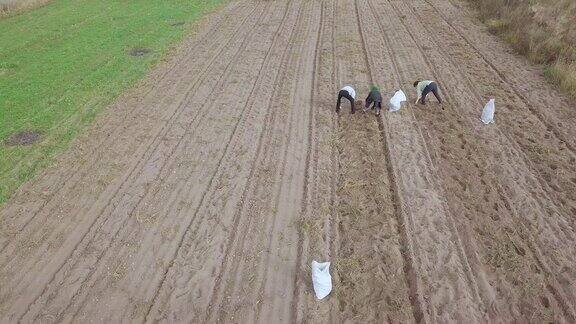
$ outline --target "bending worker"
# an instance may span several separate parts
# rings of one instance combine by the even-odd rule
[[[420,103],[424,105],[425,105],[426,101],[426,96],[431,92],[432,92],[440,104],[442,101],[438,93],[438,87],[436,83],[436,82],[428,80],[423,81],[419,80],[416,80],[413,85],[416,89],[418,96],[418,97],[415,103],[421,102]]]
[[[341,101],[342,97],[343,97],[349,100],[351,104],[351,113],[354,114],[355,112],[355,99],[356,93],[354,89],[350,86],[344,86],[339,92],[337,101],[336,112],[339,113],[341,105]]]
[[[380,92],[378,87],[373,85],[371,88],[369,93],[365,101],[365,111],[369,108],[372,103],[372,109],[376,108],[376,115],[379,115],[382,107],[382,96]]]

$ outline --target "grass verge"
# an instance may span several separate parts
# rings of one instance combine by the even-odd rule
[[[491,32],[501,37],[513,46],[516,51],[527,57],[534,63],[543,65],[546,77],[572,97],[576,99],[576,0],[532,0],[528,1],[516,0],[467,0],[478,9],[480,18],[488,27]]]
[[[146,74],[154,64],[160,61],[172,45],[181,40],[192,23],[207,11],[216,7],[222,0],[157,0],[135,1],[113,0],[108,1],[92,0],[55,0],[48,5],[22,14],[0,20],[0,141],[0,205],[23,183],[52,162],[56,153],[66,148],[70,140],[84,127],[91,122],[99,111]],[[28,146],[10,146],[5,143],[10,136],[21,131],[36,131],[42,134],[40,141]],[[140,56],[128,55],[132,48],[144,48],[150,51]]]

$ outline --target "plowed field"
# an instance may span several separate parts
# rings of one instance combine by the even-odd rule
[[[194,36],[186,40],[169,60],[161,64],[136,88],[123,95],[94,122],[51,167],[23,186],[0,210],[0,321],[34,322],[292,322],[576,322],[576,105],[545,83],[541,71],[515,55],[481,26],[461,3],[444,0],[277,0],[273,1],[235,1],[205,19]],[[337,91],[345,84],[353,85],[363,100],[371,84],[378,84],[387,98],[401,87],[409,96],[408,104],[396,113],[350,113],[346,100],[339,115],[334,112]],[[326,300],[316,301],[311,285],[310,262],[331,260],[334,289]],[[446,102],[414,105],[413,80],[436,79]],[[482,107],[490,97],[496,98],[496,123],[485,127],[479,120]]]

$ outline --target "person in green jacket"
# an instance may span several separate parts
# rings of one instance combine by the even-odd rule
[[[376,108],[376,115],[380,115],[380,113],[382,106],[382,96],[377,86],[373,85],[371,88],[369,93],[365,101],[365,106],[364,111],[366,111],[372,104],[372,109]]]

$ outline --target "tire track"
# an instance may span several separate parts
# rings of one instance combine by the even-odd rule
[[[338,138],[341,130],[340,115],[335,116],[335,133],[333,141],[333,152],[336,175],[333,178],[333,193],[334,201],[333,218],[329,217],[327,226],[328,230],[328,260],[336,260],[340,251],[342,244],[342,240],[340,230],[340,226],[341,220],[339,208],[341,201],[338,192],[338,185],[342,168]],[[337,21],[342,21],[338,17],[338,0],[331,0],[332,6],[332,27],[331,32],[333,64],[332,77],[335,92],[336,94],[342,82],[340,77],[341,71],[338,54],[336,47]],[[329,322],[334,323],[343,321],[340,311],[340,306],[336,299],[330,306],[328,313]],[[332,281],[337,283],[341,281],[339,270],[332,262]]]
[[[500,193],[500,198],[505,200],[505,205],[508,206],[512,205],[513,206],[509,200],[504,196],[501,194]],[[423,55],[424,55],[421,48],[418,46],[420,46],[416,39],[412,36],[410,37],[413,37],[413,41],[419,49],[422,54]],[[558,295],[552,291],[551,292],[553,296],[557,295],[556,296]],[[534,254],[534,256],[537,260],[538,259],[537,254]],[[456,102],[454,98],[452,98],[449,100]],[[496,182],[497,187],[500,188],[499,184]],[[514,214],[516,214],[516,212],[512,211],[510,211]],[[431,64],[429,61],[428,66],[431,66]],[[473,125],[472,124],[472,129],[475,129]],[[564,302],[560,301],[558,301],[562,304]],[[499,189],[498,189],[499,192],[503,190]],[[404,28],[408,29],[405,25]],[[398,11],[397,9],[394,10]],[[528,233],[530,232],[528,231],[527,231]],[[518,236],[521,237],[523,236]]]
[[[247,289],[257,291],[258,296],[253,296],[256,301],[254,313],[247,314],[253,320],[258,321],[262,307],[266,303],[263,293],[268,272],[267,263],[260,260],[267,259],[261,254],[270,254],[278,211],[283,209],[278,207],[280,203],[280,191],[286,175],[286,166],[289,147],[292,141],[292,134],[294,119],[294,108],[286,112],[284,107],[291,107],[290,103],[284,103],[285,98],[289,98],[296,84],[295,75],[300,69],[300,63],[291,61],[297,59],[293,47],[296,43],[299,49],[303,46],[302,41],[307,37],[299,34],[307,32],[309,18],[302,18],[303,13],[308,13],[304,4],[299,4],[298,18],[291,32],[290,48],[286,53],[286,61],[282,66],[296,66],[294,70],[289,70],[285,67],[281,76],[283,80],[274,97],[279,98],[273,110],[279,110],[282,116],[275,116],[279,113],[274,113],[271,120],[266,124],[270,125],[267,136],[270,140],[259,154],[255,161],[258,166],[251,175],[242,207],[238,211],[238,227],[235,227],[235,233],[241,232],[232,243],[227,256],[233,256],[232,260],[228,259],[229,268],[223,268],[216,282],[223,295],[229,296],[218,301],[218,293],[214,294],[210,303],[211,307],[216,307],[216,312],[211,308],[208,312],[208,321],[212,321],[212,315],[220,321],[226,320],[230,308],[234,309],[235,317],[244,313],[242,304],[251,303]],[[290,83],[290,88],[284,89],[281,85],[290,79],[294,80]],[[243,295],[238,295],[238,300],[229,300],[239,291],[243,291]],[[261,284],[258,288],[254,282],[256,277]],[[258,216],[262,217],[262,221],[254,223]],[[273,131],[278,127],[282,131],[278,133]],[[252,251],[259,251],[255,257]],[[290,116],[282,115],[290,111]],[[284,142],[282,134],[287,134]],[[276,189],[274,184],[281,184]],[[275,127],[275,122],[281,123]],[[271,191],[276,193],[269,196]],[[281,153],[274,150],[281,149]],[[266,216],[272,213],[272,217]],[[301,33],[300,29],[306,30]],[[249,276],[250,273],[257,273]]]
[[[462,239],[455,227],[455,222],[451,208],[444,197],[441,204],[446,211],[447,217],[446,216],[447,226],[451,234],[456,245],[455,249],[462,263],[462,270],[468,284],[468,288],[472,295],[470,298],[474,299],[475,307],[481,307],[476,312],[475,319],[483,318],[482,301],[479,294],[479,289],[474,275],[465,249],[466,245],[462,243]],[[425,178],[432,178],[432,185],[437,188],[438,192],[441,196],[445,196],[446,189],[440,185],[439,179],[435,176],[436,172],[431,159],[431,156],[423,136],[420,126],[416,124],[414,126],[416,132],[416,136],[421,139],[423,147],[424,161],[430,167],[432,172]],[[390,45],[391,44],[381,23],[381,19],[374,17],[377,25],[380,30],[384,45],[391,51],[396,48]],[[415,311],[414,315],[418,321],[423,320],[424,312],[421,299],[414,307]],[[398,69],[394,54],[390,52],[391,65],[398,82],[401,82],[402,78]],[[412,301],[417,300],[418,291],[417,280],[410,284],[411,287]],[[370,11],[375,16],[375,9],[371,3],[367,2]],[[411,109],[412,121],[407,123],[413,123],[417,121]],[[384,122],[380,118],[381,129],[385,131]],[[401,222],[405,233],[406,233],[405,222]],[[406,243],[409,242],[406,234],[404,237]],[[433,316],[435,309],[431,313],[429,309],[428,313]],[[416,280],[416,274],[411,277]],[[412,219],[412,226],[416,225]],[[394,126],[389,123],[389,127]],[[406,245],[410,248],[410,243]],[[409,264],[410,260],[407,260],[407,264]],[[414,260],[410,262],[414,265]],[[388,132],[387,136],[391,136]],[[468,305],[472,306],[472,302]],[[367,51],[368,55],[371,52]]]
[[[128,218],[124,218],[121,224],[116,229],[116,230],[108,244],[112,244],[116,239],[117,235],[124,230]],[[125,213],[129,216],[135,208],[138,208],[141,203],[148,193],[149,187],[146,187],[146,194],[141,195],[136,202],[136,204],[132,210]],[[93,230],[92,231],[92,227],[87,233],[94,233],[94,236],[99,231],[101,226],[109,220],[103,220],[98,224],[94,223],[93,225],[98,226],[98,228]],[[180,137],[173,149],[169,155],[170,156],[174,155],[175,150],[181,146],[184,137]],[[79,240],[79,242],[84,242],[84,246],[90,245],[93,241],[94,238],[88,238],[88,241],[84,240]],[[101,255],[95,260],[95,264],[97,264],[108,248],[104,248]],[[225,70],[228,71],[233,64],[234,60],[229,61]],[[63,263],[62,265],[55,273],[61,272],[62,267],[67,263]],[[241,51],[237,51],[234,57],[240,57],[238,56]],[[89,276],[91,276],[96,269],[95,267]],[[104,210],[108,209],[110,206],[108,204]],[[69,266],[71,267],[75,267],[75,263]],[[193,123],[195,121],[195,117],[191,122],[189,123]],[[240,46],[239,49],[245,48],[244,46]],[[222,78],[226,73],[226,72],[220,77]],[[217,87],[211,91],[216,91]],[[218,82],[224,84],[220,80]],[[187,128],[191,128],[189,124]],[[75,251],[79,250],[75,247]],[[86,279],[90,277],[87,275]],[[165,165],[161,168],[163,168],[167,165]],[[79,255],[79,252],[75,253]],[[74,250],[72,253],[74,254]]]
[[[450,224],[451,224],[450,228],[454,236],[457,240],[459,246],[458,250],[460,257],[464,262],[466,269],[466,275],[468,280],[471,285],[474,292],[474,297],[478,303],[484,302],[480,296],[478,284],[473,273],[471,263],[469,260],[469,255],[474,255],[470,252],[467,252],[461,236],[455,226],[456,222],[453,215],[457,212],[450,207],[447,201],[443,201],[449,211]],[[377,17],[375,9],[370,0],[366,1],[375,19],[380,30],[384,42],[389,50],[391,60],[395,76],[398,84],[404,83],[405,84],[411,82],[402,78],[398,67],[398,63],[395,58],[396,55],[392,49],[394,48],[391,43],[385,32],[385,29],[382,25],[381,20]],[[422,131],[422,127],[418,125],[416,129],[420,139],[421,139],[426,157],[430,164],[435,176],[434,177],[435,186],[440,188],[439,190],[445,198],[447,190],[440,180],[437,175],[438,171],[435,167],[430,152]],[[413,120],[418,123],[418,121],[412,109],[409,109]],[[379,120],[384,130],[384,125],[382,119]],[[483,271],[477,268],[476,268],[477,273]],[[428,62],[427,62],[428,66],[433,66]],[[414,292],[418,291],[415,287]],[[482,307],[486,307],[485,303]],[[391,6],[393,7],[392,3],[390,2]]]
[[[341,164],[337,139],[340,128],[340,120],[338,115],[334,114],[332,116],[334,128],[331,143],[332,163],[333,175],[331,177],[331,213],[327,218],[325,226],[326,230],[327,252],[328,260],[335,260],[341,245],[341,235],[339,227],[340,217],[338,207],[340,204],[340,199],[337,191],[338,187],[339,175],[341,171]],[[332,75],[331,73],[332,89],[329,107],[333,102],[333,95],[338,91],[341,81],[339,77],[340,73],[336,51],[336,34],[337,0],[331,0],[332,7],[331,10],[331,39]],[[328,312],[328,318],[330,322],[341,322],[342,320],[335,301],[330,304]],[[334,281],[339,281],[339,276],[338,269],[333,267],[332,274]]]
[[[425,315],[421,290],[416,268],[416,262],[413,256],[414,252],[413,244],[408,236],[409,231],[401,209],[402,203],[399,192],[400,192],[397,179],[392,164],[392,155],[390,149],[390,136],[386,129],[382,118],[377,118],[380,135],[388,163],[386,164],[388,176],[391,182],[392,203],[394,207],[394,216],[398,223],[398,230],[401,237],[400,242],[404,263],[403,270],[405,274],[409,292],[409,299],[411,303],[414,320],[418,323],[429,321]],[[391,47],[378,18],[376,20],[379,27],[391,60],[397,85],[401,84],[401,79],[397,63],[394,56],[391,52]],[[360,25],[360,13],[359,15],[357,0],[355,0],[355,8],[359,23]],[[363,39],[364,52],[368,63],[368,52],[366,48],[366,44]],[[369,0],[366,2],[373,14],[375,12]],[[427,155],[430,156],[426,143],[422,141],[424,145]],[[376,83],[371,72],[370,72],[371,83]],[[419,127],[418,132],[422,136]],[[411,117],[415,120],[413,113]]]
[[[336,176],[331,177],[333,178],[332,188],[333,206],[335,206],[333,210],[334,219],[329,218],[328,223],[328,232],[330,236],[326,239],[329,241],[329,259],[334,260],[336,257],[341,245],[341,237],[339,228],[340,218],[339,212],[337,208],[340,204],[340,200],[337,192],[339,177],[341,170],[341,163],[339,154],[339,150],[337,142],[337,137],[340,129],[341,129],[339,116],[335,116],[335,132],[334,139],[332,144],[333,148],[333,162]],[[341,83],[340,76],[340,68],[338,64],[336,50],[336,36],[337,0],[331,0],[332,4],[332,26],[331,33],[333,62],[332,77],[334,93],[338,92],[338,87]],[[341,321],[340,314],[337,313],[337,305],[332,305],[329,318],[331,322],[337,321]],[[337,281],[339,278],[337,269],[333,269],[333,276]]]
[[[336,317],[330,308],[334,309],[332,303],[324,303],[318,304],[310,289],[310,259],[330,260],[331,248],[334,244],[330,231],[334,229],[332,225],[335,212],[337,169],[337,153],[335,145],[335,136],[337,117],[333,111],[333,97],[336,92],[335,74],[336,68],[334,57],[334,1],[321,1],[318,37],[314,67],[314,81],[310,89],[312,98],[311,103],[313,112],[312,147],[312,156],[309,167],[308,177],[307,209],[301,212],[299,225],[299,248],[301,252],[295,262],[296,268],[291,315],[291,321],[300,322],[309,321],[314,322],[327,321],[329,317]]]
[[[319,25],[316,37],[316,43],[314,53],[314,59],[312,69],[312,86],[310,89],[310,100],[309,104],[311,109],[311,114],[308,127],[308,137],[307,150],[304,173],[304,182],[301,201],[302,202],[298,224],[302,224],[305,220],[310,202],[309,196],[314,189],[310,189],[311,183],[317,182],[316,176],[312,182],[308,179],[316,172],[318,158],[317,143],[312,139],[317,136],[314,124],[317,120],[318,112],[315,106],[314,101],[316,90],[318,86],[316,76],[320,50],[322,31],[324,28],[324,2],[320,2]],[[298,281],[305,263],[304,259],[308,262],[309,258],[304,258],[304,238],[300,229],[297,244],[296,265],[294,273],[291,308],[291,316],[290,320],[293,322],[298,322],[298,308],[301,296],[301,288]],[[310,158],[312,155],[312,162]]]
[[[71,235],[73,240],[73,238],[78,238],[77,242],[81,242],[83,238],[79,238],[79,233],[72,233]],[[51,263],[54,264],[50,267],[56,267],[59,265],[55,264],[56,260],[51,260]],[[23,303],[19,303],[20,307],[25,306],[23,305],[27,305]],[[74,251],[75,247],[73,245],[71,251]],[[35,261],[38,262],[38,260],[42,260],[42,258],[39,258]],[[21,273],[21,275],[25,275],[28,273]],[[14,263],[14,261],[12,258],[11,262]],[[46,268],[45,266],[44,272],[46,272]],[[22,281],[23,280],[19,280],[15,282]],[[63,263],[59,266],[61,266],[65,263]],[[28,294],[26,295],[30,296],[30,294]],[[42,289],[40,286],[39,289]],[[57,269],[55,273],[58,271]],[[85,225],[88,226],[89,224]]]
[[[271,118],[275,119],[275,112],[268,110],[266,117],[269,121],[265,122],[264,125],[269,125]],[[262,145],[262,141],[265,137],[264,135],[267,131],[262,132],[259,137],[260,138],[258,146],[258,151],[255,156],[259,156],[261,153],[259,152]],[[252,179],[254,175],[256,162],[260,159],[255,159],[252,165],[249,177],[249,179]],[[271,93],[277,93],[276,87],[279,82],[280,74],[274,83],[274,88]],[[239,201],[246,201],[246,186],[244,191],[243,198]],[[288,49],[286,47],[283,56],[285,57]],[[238,223],[238,218],[236,218],[235,223]],[[292,34],[294,34],[294,28],[292,28]],[[237,225],[233,225],[234,229]],[[271,46],[274,48],[276,45]],[[232,233],[236,233],[236,229],[235,231]],[[271,98],[269,96],[269,101]],[[194,234],[190,236],[195,236]]]
[[[576,191],[576,183],[570,183],[570,181],[561,181],[562,176],[556,173],[554,169],[569,169],[569,165],[573,164],[576,160],[572,150],[567,155],[562,153],[562,144],[565,144],[568,149],[570,149],[570,145],[557,136],[558,141],[541,145],[553,150],[546,152],[546,157],[541,157],[539,152],[532,152],[536,142],[530,136],[526,139],[524,134],[517,131],[511,133],[515,136],[511,136],[497,128],[499,133],[506,137],[511,143],[516,145],[517,150],[522,154],[526,163],[531,169],[533,173],[537,176],[541,186],[546,190],[545,199],[555,202],[555,208],[563,211],[564,216],[571,224],[572,229],[576,229],[576,219],[567,215],[576,212],[576,204],[572,204],[572,207],[568,206],[570,201],[574,201],[576,196],[567,194]],[[475,97],[480,108],[483,104],[482,97],[477,88],[468,75],[459,73],[468,85]],[[506,121],[509,118],[504,118],[505,123],[513,130],[517,121],[512,119],[512,123]],[[552,126],[542,120],[540,120],[546,130],[556,130]],[[474,48],[468,43],[480,58],[486,63],[486,58]],[[541,138],[536,138],[542,142],[550,142],[548,134]],[[506,84],[509,88],[514,89],[506,80],[501,79],[500,82]],[[528,104],[523,100],[521,104],[532,110]],[[451,55],[447,58],[454,65],[454,60]],[[521,98],[515,89],[514,91],[516,98]],[[460,33],[456,32],[457,37],[464,38]],[[530,125],[533,130],[538,128],[534,125]],[[521,126],[517,128],[521,131],[525,127]],[[416,14],[409,6],[408,8],[416,15]],[[436,38],[432,33],[431,38]],[[523,109],[520,109],[520,114],[522,114]],[[452,26],[448,24],[449,27],[454,30]],[[482,79],[480,75],[476,79]],[[453,55],[453,57],[458,57],[458,55]],[[557,146],[559,150],[555,149]]]
[[[510,211],[513,217],[520,220],[516,223],[523,227],[522,231],[529,234],[523,235],[516,234],[520,237],[529,239],[526,242],[528,247],[539,267],[547,272],[546,281],[547,281],[546,288],[557,301],[565,316],[572,321],[575,317],[573,308],[568,301],[571,298],[564,295],[565,292],[571,296],[575,293],[568,288],[562,294],[556,287],[567,286],[559,283],[561,281],[566,282],[566,278],[555,279],[550,282],[550,277],[555,278],[554,272],[552,272],[548,263],[543,259],[543,255],[539,250],[538,246],[545,245],[541,240],[535,239],[531,233],[530,229],[525,227],[523,219],[512,201],[503,194],[501,194],[501,198],[505,201],[505,205],[510,207]],[[538,177],[538,172],[534,166],[520,147],[516,146],[516,150],[520,152],[520,158],[525,160],[527,165],[536,173],[535,176],[540,180],[540,184],[545,188],[548,186]],[[471,90],[480,104],[480,95],[471,84],[469,78],[459,70],[460,74],[468,83],[472,90]],[[496,132],[514,144],[514,141],[500,130],[498,128]],[[505,192],[501,185],[497,184],[498,192]],[[545,192],[544,196],[546,200],[553,200]],[[534,200],[537,201],[538,197],[531,193]],[[552,264],[558,264],[559,262],[552,261]]]
[[[143,313],[145,319],[147,317],[159,291],[162,286],[168,271],[173,265],[175,259],[182,247],[184,239],[186,238],[191,225],[195,220],[198,214],[199,209],[204,203],[207,194],[214,185],[216,177],[222,173],[222,166],[226,158],[229,157],[230,148],[236,146],[237,132],[241,129],[245,129],[244,124],[249,116],[251,116],[251,111],[254,105],[254,101],[251,99],[256,88],[259,87],[262,79],[264,68],[270,55],[272,47],[269,47],[264,53],[263,63],[258,70],[257,75],[248,96],[248,101],[243,107],[240,114],[240,121],[235,125],[226,145],[224,151],[224,153],[219,160],[216,167],[216,171],[208,182],[207,189],[201,195],[199,203],[193,212],[193,215],[189,221],[183,233],[179,237],[178,244],[175,246],[173,255],[164,270],[161,279],[158,284],[152,299],[153,302],[146,307],[148,310]],[[285,20],[287,7],[285,9],[280,20],[279,26],[281,26]],[[250,37],[256,39],[256,35],[250,35]],[[268,24],[263,23],[262,26],[268,26]],[[275,31],[274,35],[278,35]],[[250,48],[247,46],[241,46],[244,47]]]
[[[524,151],[518,142],[515,141],[498,128],[496,128],[497,133],[508,140],[515,148],[519,155],[525,162],[528,167],[537,178],[541,185],[546,188],[551,192],[550,187],[542,177],[538,169]],[[425,54],[423,50],[412,33],[411,33],[408,28],[404,23],[404,27],[410,35],[414,43],[418,48],[418,49],[435,78],[439,78],[439,74]],[[483,105],[483,102],[480,95],[473,85],[470,79],[463,73],[459,70],[459,74],[465,81],[467,83],[479,105]],[[480,129],[468,117],[469,123],[471,128],[477,131]],[[549,194],[545,192],[545,196],[546,200],[554,200]],[[458,65],[451,59],[444,59],[454,66]],[[454,102],[456,102],[455,98],[449,94],[447,96]],[[560,207],[554,206],[558,214]],[[415,15],[415,13],[407,6],[410,11]]]
[[[25,215],[30,215],[24,223],[18,227],[15,231],[24,231],[29,224],[46,206],[53,199],[63,190],[71,187],[62,184],[69,183],[86,164],[84,163],[75,163],[71,173],[67,167],[65,171],[48,173],[47,171],[37,177],[38,180],[30,182],[20,189],[21,194],[16,195],[12,200],[12,205],[10,202],[5,205],[9,206],[2,213],[6,215],[1,219],[5,220],[6,216],[10,214],[16,215],[21,214],[26,210]],[[133,114],[140,106],[141,102],[127,105],[132,108],[124,116],[121,123],[114,124],[115,127],[113,136],[101,136],[98,143],[92,145],[91,149],[87,156],[95,156],[96,149],[109,148],[110,143],[115,141],[118,135],[124,128],[118,126],[125,124],[128,116]],[[51,184],[43,185],[49,190],[51,186],[59,189],[54,191],[44,199],[43,203],[34,208],[34,211],[30,210],[29,204],[30,198],[28,195],[31,189],[39,183],[46,182]],[[179,62],[172,60],[172,66],[166,69],[157,69],[164,72],[159,76],[153,75],[142,83],[151,83],[165,79],[166,75],[174,72]],[[157,87],[148,87],[146,92],[141,94],[142,97],[147,97]],[[110,128],[113,123],[109,123],[92,127],[92,129],[103,128]],[[78,160],[79,156],[75,158],[74,154],[80,155],[80,152],[65,153],[71,159]],[[188,56],[193,50],[197,51],[197,46],[190,46],[185,55]],[[220,22],[227,16],[223,14],[221,19],[213,26],[222,28]],[[87,169],[93,169],[93,166],[99,159],[92,159],[84,162],[93,162],[93,165]],[[203,43],[210,34],[207,33],[198,43]],[[129,95],[123,95],[117,102],[123,101]],[[0,248],[0,253],[5,249],[7,243]],[[239,3],[228,7],[235,9]],[[121,112],[117,110],[112,113],[119,114]],[[147,148],[152,145],[146,145]],[[118,121],[118,118],[113,119]],[[82,151],[87,151],[83,148]],[[64,157],[59,160],[64,160]]]
[[[468,44],[496,74],[502,82],[506,84],[523,103],[528,109],[541,123],[545,125],[547,129],[551,130],[558,140],[562,142],[569,149],[572,156],[576,156],[576,149],[573,142],[561,133],[553,124],[548,121],[541,111],[540,111],[523,95],[511,83],[504,72],[503,72],[476,47],[459,29],[455,27],[453,23],[448,20],[442,12],[428,0],[422,0],[425,2],[436,12],[437,16],[442,18],[442,20]]]
[[[330,321],[341,321],[350,320],[364,322],[403,321],[413,321],[411,313],[403,310],[411,307],[404,275],[401,271],[403,263],[394,218],[393,194],[390,190],[391,179],[388,178],[386,153],[379,133],[377,121],[360,112],[356,116],[343,112],[338,120],[337,159],[339,163],[336,195],[338,202],[336,209],[337,222],[334,226],[334,232],[341,232],[341,241],[337,244],[332,244],[333,276],[334,287],[338,287],[334,292],[334,305],[329,313]],[[337,10],[335,22],[334,42],[336,47],[336,85],[351,84],[355,86],[358,95],[365,91],[370,80],[359,22],[355,9],[355,3],[351,1],[341,1],[336,4]],[[398,274],[403,278],[395,278]],[[382,246],[388,247],[385,251]]]
[[[416,263],[413,257],[413,245],[408,237],[409,232],[404,219],[397,178],[393,168],[392,157],[390,149],[390,134],[386,132],[386,128],[382,118],[377,117],[378,127],[381,144],[384,150],[386,159],[386,170],[390,184],[389,190],[391,194],[394,216],[398,223],[398,230],[400,237],[400,248],[402,252],[403,260],[403,268],[405,275],[409,293],[409,298],[411,305],[413,318],[418,323],[424,322],[426,318],[424,312],[423,301],[421,297],[421,290],[415,267]],[[367,50],[358,7],[358,1],[354,0],[355,11],[362,43],[365,62],[369,69],[370,83],[377,84],[372,73],[374,64],[370,64],[369,51]],[[400,84],[400,75],[393,55],[390,52],[390,56],[398,84]],[[385,33],[378,19],[375,19],[380,28],[381,34],[384,38]],[[375,10],[371,5],[369,0],[366,2],[374,15]],[[424,145],[427,156],[430,156],[426,143],[422,141]],[[386,44],[389,52],[391,48],[390,44],[387,40]],[[422,136],[420,129],[418,128],[418,133]]]
[[[150,138],[154,139],[148,143],[150,145],[142,146],[145,150],[139,156],[132,169],[127,171],[128,174],[121,183],[120,186],[140,167],[142,167],[142,161],[148,157],[157,149],[161,142],[160,138],[164,136],[169,129],[171,129],[171,122],[175,121],[182,111],[186,106],[183,101],[174,112],[167,123],[153,136]],[[51,208],[47,211],[42,208],[37,212],[45,212],[46,216],[47,217],[55,212],[54,209],[63,207],[55,202]],[[5,241],[1,249],[0,253],[2,253],[11,241]],[[28,220],[39,222],[37,218],[38,214],[36,213]],[[74,182],[70,185],[65,187],[68,192],[74,189]],[[26,222],[23,227],[17,231],[23,231],[30,222]],[[92,162],[97,163],[102,161],[99,159],[91,159]],[[92,165],[88,167],[88,170],[98,169]],[[79,175],[77,177],[77,181],[82,181],[83,177]],[[208,77],[207,69],[203,74],[204,78]],[[229,41],[233,41],[235,33],[233,34]],[[200,83],[200,79],[193,83],[195,85]],[[214,59],[208,67],[212,66],[215,60]],[[60,196],[60,200],[65,199],[65,196]],[[221,53],[226,47],[221,47]],[[77,170],[83,170],[80,166]],[[74,172],[73,175],[77,175]],[[242,29],[237,29],[238,31]]]
[[[276,191],[274,202],[271,211],[273,213],[272,222],[267,231],[268,235],[266,235],[269,239],[267,243],[266,250],[268,253],[265,262],[260,263],[264,265],[263,273],[260,277],[260,284],[258,290],[258,301],[262,301],[266,297],[264,292],[265,284],[268,280],[268,275],[270,256],[272,248],[275,226],[277,222],[279,210],[283,210],[279,206],[281,197],[282,185],[280,185]],[[285,183],[287,171],[288,153],[290,146],[293,141],[294,117],[292,113],[291,114],[287,125],[288,133],[287,140],[282,151],[281,165],[280,169],[280,178],[277,182],[281,184]],[[257,303],[256,308],[256,321],[260,321],[262,309],[264,303]],[[299,61],[297,71],[302,71],[302,61]],[[252,221],[248,225],[246,230],[248,231]],[[240,245],[245,245],[245,241],[243,240]],[[256,209],[252,205],[250,209]],[[306,7],[302,6],[305,12]],[[293,108],[290,112],[295,112]],[[262,182],[266,184],[266,180]],[[254,187],[261,187],[257,185]],[[259,273],[262,271],[260,268]],[[308,23],[310,21],[304,21]],[[291,91],[295,91],[293,88]]]
[[[337,7],[336,0],[331,0],[332,6],[332,27],[331,31],[332,51],[333,62],[332,77],[334,93],[337,93],[339,84],[341,84],[341,81],[339,77],[339,67],[336,52],[335,40],[336,28]],[[339,216],[335,207],[334,212],[334,220],[329,220],[329,228],[330,226],[329,234],[333,234],[333,236],[329,237],[329,256],[332,260],[336,257],[336,253],[340,244],[340,233],[337,225],[339,222]],[[339,204],[339,198],[337,192],[337,186],[340,170],[341,168],[336,140],[334,138],[333,147],[333,158],[334,168],[336,172],[336,176],[333,177],[333,182],[332,186],[333,190],[332,194],[333,200],[333,205],[336,206]],[[340,128],[340,120],[339,116],[334,116],[336,135]],[[337,269],[333,269],[336,276],[337,274]]]
[[[310,13],[306,25],[306,36],[302,37],[302,46],[292,96],[295,100],[292,111],[291,121],[288,127],[290,141],[286,144],[284,164],[281,169],[283,180],[278,189],[277,199],[273,210],[276,210],[270,232],[268,250],[272,252],[267,254],[265,260],[266,268],[263,277],[267,279],[261,287],[259,296],[261,301],[266,297],[271,298],[271,302],[258,304],[257,320],[269,322],[279,317],[281,319],[290,318],[293,301],[286,302],[287,291],[292,291],[296,288],[292,277],[298,274],[298,267],[291,268],[294,264],[293,260],[300,258],[298,254],[299,228],[300,213],[306,204],[306,200],[303,195],[307,196],[309,176],[308,170],[310,163],[314,113],[312,103],[313,85],[316,68],[316,56],[319,44],[318,38],[322,11],[319,2],[310,2],[305,10]],[[293,276],[287,276],[277,269],[288,269]],[[306,131],[293,131],[302,129]]]

